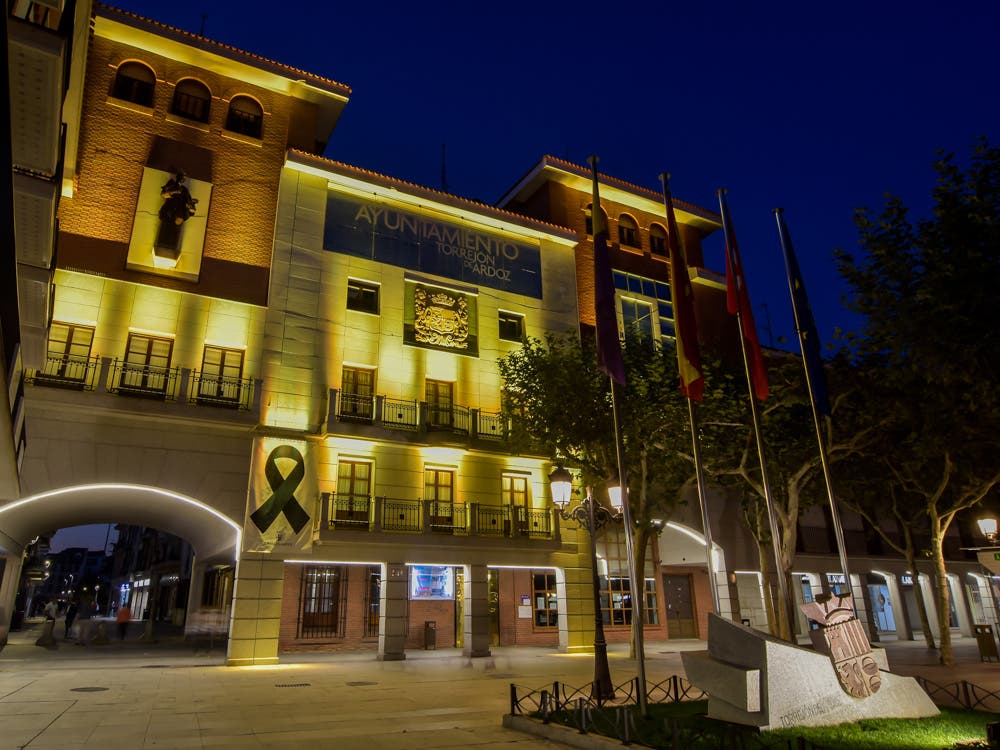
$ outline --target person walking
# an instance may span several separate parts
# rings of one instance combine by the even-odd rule
[[[72,626],[78,611],[78,601],[74,598],[68,606],[65,615],[65,630],[64,639],[69,639]]]
[[[119,640],[125,640],[129,623],[131,619],[131,611],[129,606],[127,603],[120,606],[116,614],[116,621]]]
[[[43,615],[47,621],[54,621],[58,613],[58,606],[55,599],[50,599],[43,609]]]

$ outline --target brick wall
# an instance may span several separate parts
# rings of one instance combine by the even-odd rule
[[[558,646],[558,627],[536,627],[533,617],[521,618],[518,611],[523,596],[527,596],[529,603],[533,600],[533,583],[531,571],[522,569],[499,569],[498,573],[500,629],[499,638],[500,646],[529,645],[547,645]]]
[[[142,174],[156,135],[211,151],[212,194],[208,214],[208,222],[203,256],[206,261],[219,261],[266,268],[270,262],[279,177],[293,111],[294,99],[214,72],[198,69],[97,35],[90,45],[80,138],[79,159],[74,196],[60,202],[60,228],[63,233],[104,240],[99,252],[116,256],[99,264],[101,272],[108,273],[106,266],[124,268]],[[148,109],[109,96],[118,64],[134,59],[148,64],[156,74],[154,106]],[[212,95],[209,123],[202,124],[169,115],[175,84],[184,77],[195,77],[207,86]],[[263,138],[258,140],[232,134],[223,129],[230,99],[239,93],[258,99],[264,109]],[[202,294],[214,295],[212,278],[187,288]],[[77,266],[86,259],[74,258]]]
[[[321,639],[317,638],[298,638],[299,604],[301,577],[305,565],[285,565],[279,636],[279,652],[377,650],[378,636],[368,637],[365,633],[365,591],[367,584],[367,567],[360,565],[344,566],[347,589],[346,600],[347,610],[343,637]]]

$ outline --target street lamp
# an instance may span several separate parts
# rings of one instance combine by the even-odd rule
[[[984,517],[977,521],[980,530],[983,535],[991,545],[995,545],[997,543],[998,535],[998,522],[996,518]]]
[[[561,518],[567,521],[572,520],[588,531],[592,571],[595,623],[594,648],[595,661],[592,695],[599,702],[615,698],[615,693],[608,664],[607,647],[604,632],[595,536],[597,531],[608,521],[618,520],[621,516],[621,490],[618,486],[617,502],[610,486],[611,503],[615,508],[614,514],[603,506],[597,505],[594,500],[592,487],[586,487],[586,496],[578,506],[570,510],[569,505],[572,492],[572,474],[559,465],[549,476],[552,497]]]

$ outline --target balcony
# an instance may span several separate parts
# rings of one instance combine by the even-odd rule
[[[374,436],[374,430],[386,430],[410,433],[412,437],[430,442],[469,442],[486,441],[497,445],[505,442],[509,433],[508,420],[502,413],[486,412],[460,404],[441,406],[413,400],[399,399],[381,395],[360,395],[344,392],[338,389],[330,389],[329,409],[327,417],[327,433]]]
[[[46,357],[42,368],[26,371],[25,381],[31,385],[68,390],[96,392],[94,397],[112,395],[173,404],[189,413],[190,407],[211,407],[215,412],[224,409],[245,413],[239,421],[255,420],[259,415],[260,382],[252,378],[235,378],[206,374],[186,368],[170,368],[136,365],[105,357]],[[120,408],[108,402],[103,403],[110,408]]]
[[[534,509],[517,506],[492,505],[474,502],[451,502],[331,493],[322,493],[322,529],[338,532],[347,531],[377,533],[427,534],[492,538],[552,540],[555,536],[552,509]]]

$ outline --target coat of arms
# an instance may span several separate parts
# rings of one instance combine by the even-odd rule
[[[881,685],[881,678],[878,664],[874,658],[869,640],[861,621],[855,616],[850,594],[840,595],[821,595],[813,602],[800,605],[802,613],[820,625],[819,630],[812,633],[813,642],[817,649],[829,655],[839,681],[845,692],[856,698],[865,698],[875,693]]]
[[[441,290],[429,290],[419,287],[414,290],[414,334],[417,342],[437,346],[458,349],[467,349],[469,330],[468,301],[461,295],[453,295]]]

